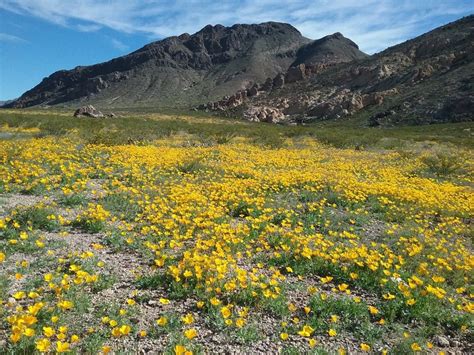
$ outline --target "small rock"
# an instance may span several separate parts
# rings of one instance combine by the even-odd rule
[[[450,345],[449,339],[443,336],[439,335],[438,335],[434,337],[434,343],[439,346],[442,347],[449,347]]]
[[[454,347],[458,347],[460,346],[460,342],[456,340],[451,340],[450,342],[450,346]]]

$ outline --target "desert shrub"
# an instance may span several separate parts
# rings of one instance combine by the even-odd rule
[[[434,146],[433,148],[422,155],[420,159],[426,168],[428,172],[432,173],[436,175],[441,176],[451,175],[459,172],[463,167],[465,163],[465,159],[458,149],[455,150],[445,146]]]
[[[86,199],[83,195],[79,194],[68,194],[70,195],[65,195],[63,196],[59,199],[59,203],[64,206],[69,207],[80,206],[85,204],[87,200]]]
[[[184,174],[193,174],[205,168],[205,166],[200,160],[196,159],[192,159],[190,160],[186,160],[180,163],[177,167],[178,171]]]

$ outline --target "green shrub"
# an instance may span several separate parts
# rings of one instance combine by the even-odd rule
[[[51,208],[38,205],[39,206],[33,206],[22,209],[19,210],[15,218],[22,226],[30,226],[34,229],[39,229],[49,231],[55,231],[59,229],[59,224],[55,216],[55,211]]]

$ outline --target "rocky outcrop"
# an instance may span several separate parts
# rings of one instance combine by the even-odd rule
[[[330,56],[324,59],[319,51],[311,52],[311,48],[328,48],[332,46],[343,48],[345,54],[351,53],[338,40],[350,46],[349,41],[336,34],[328,37],[318,43],[305,44],[297,53],[299,60],[294,62],[287,71],[278,74],[272,79],[266,79],[259,88],[256,95],[246,97],[240,104],[244,107],[251,107],[252,111],[244,116],[253,120],[259,119],[254,107],[270,107],[280,110],[285,116],[284,122],[304,122],[331,119],[342,119],[365,111],[368,125],[420,124],[446,122],[474,121],[474,43],[472,35],[474,31],[474,16],[469,16],[458,21],[386,50],[371,57],[360,57],[347,62],[339,58],[335,49]]]
[[[386,65],[373,65],[369,66],[355,66],[350,69],[349,74],[351,75],[346,79],[350,82],[352,86],[356,86],[360,87],[373,85],[377,82],[390,76],[392,73],[391,69]]]
[[[285,83],[285,77],[282,73],[276,75],[272,82],[273,83],[273,87],[274,89],[278,89],[283,87]]]
[[[285,78],[285,82],[288,83],[292,83],[298,81],[300,81],[306,79],[306,69],[305,64],[300,64],[294,67],[290,67],[286,73]]]
[[[87,105],[79,108],[74,112],[74,117],[84,117],[101,118],[105,117],[104,114],[91,105]],[[115,117],[114,113],[113,116],[109,116],[111,117]]]
[[[299,81],[307,80],[309,76],[322,72],[332,64],[324,64],[307,66],[304,64],[300,64],[295,67],[290,67],[285,74],[279,72],[273,79],[268,77],[261,86],[257,83],[252,85],[249,89],[241,90],[230,96],[224,96],[221,100],[214,102],[209,102],[203,105],[199,105],[196,109],[212,111],[223,111],[234,108],[243,104],[249,99],[256,97],[261,93],[269,93],[275,90],[283,88],[286,83],[290,84]]]
[[[248,97],[257,96],[259,91],[259,87],[258,84],[254,84],[251,88],[247,90],[247,95]]]
[[[359,92],[352,92],[346,89],[336,93],[330,97],[312,107],[308,111],[308,115],[320,119],[331,119],[340,118],[351,115],[369,106],[382,104],[386,96],[393,95],[397,93],[396,89],[389,90],[381,92],[376,92],[368,94],[362,94]]]
[[[257,86],[253,86],[251,89],[241,90],[234,94],[230,96],[224,96],[221,100],[214,102],[210,102],[206,104],[198,106],[197,109],[201,110],[216,111],[224,111],[231,108],[237,107],[243,104],[248,97],[253,96],[257,96],[258,92]]]
[[[250,106],[244,113],[244,118],[250,121],[256,122],[279,123],[283,122],[285,120],[285,116],[283,112],[279,109],[265,106],[257,107],[259,106]]]

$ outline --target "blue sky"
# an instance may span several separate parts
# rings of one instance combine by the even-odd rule
[[[474,13],[474,0],[347,0],[279,1],[269,0],[215,1],[105,0],[0,0],[0,101],[17,97],[40,82],[43,78],[60,69],[71,69],[78,65],[86,65],[108,60],[135,50],[152,41],[186,32],[193,33],[208,24],[260,23],[267,21],[279,21],[291,23],[307,37],[315,39],[334,32],[341,32],[359,44],[360,48],[367,53],[374,53],[466,15]]]

